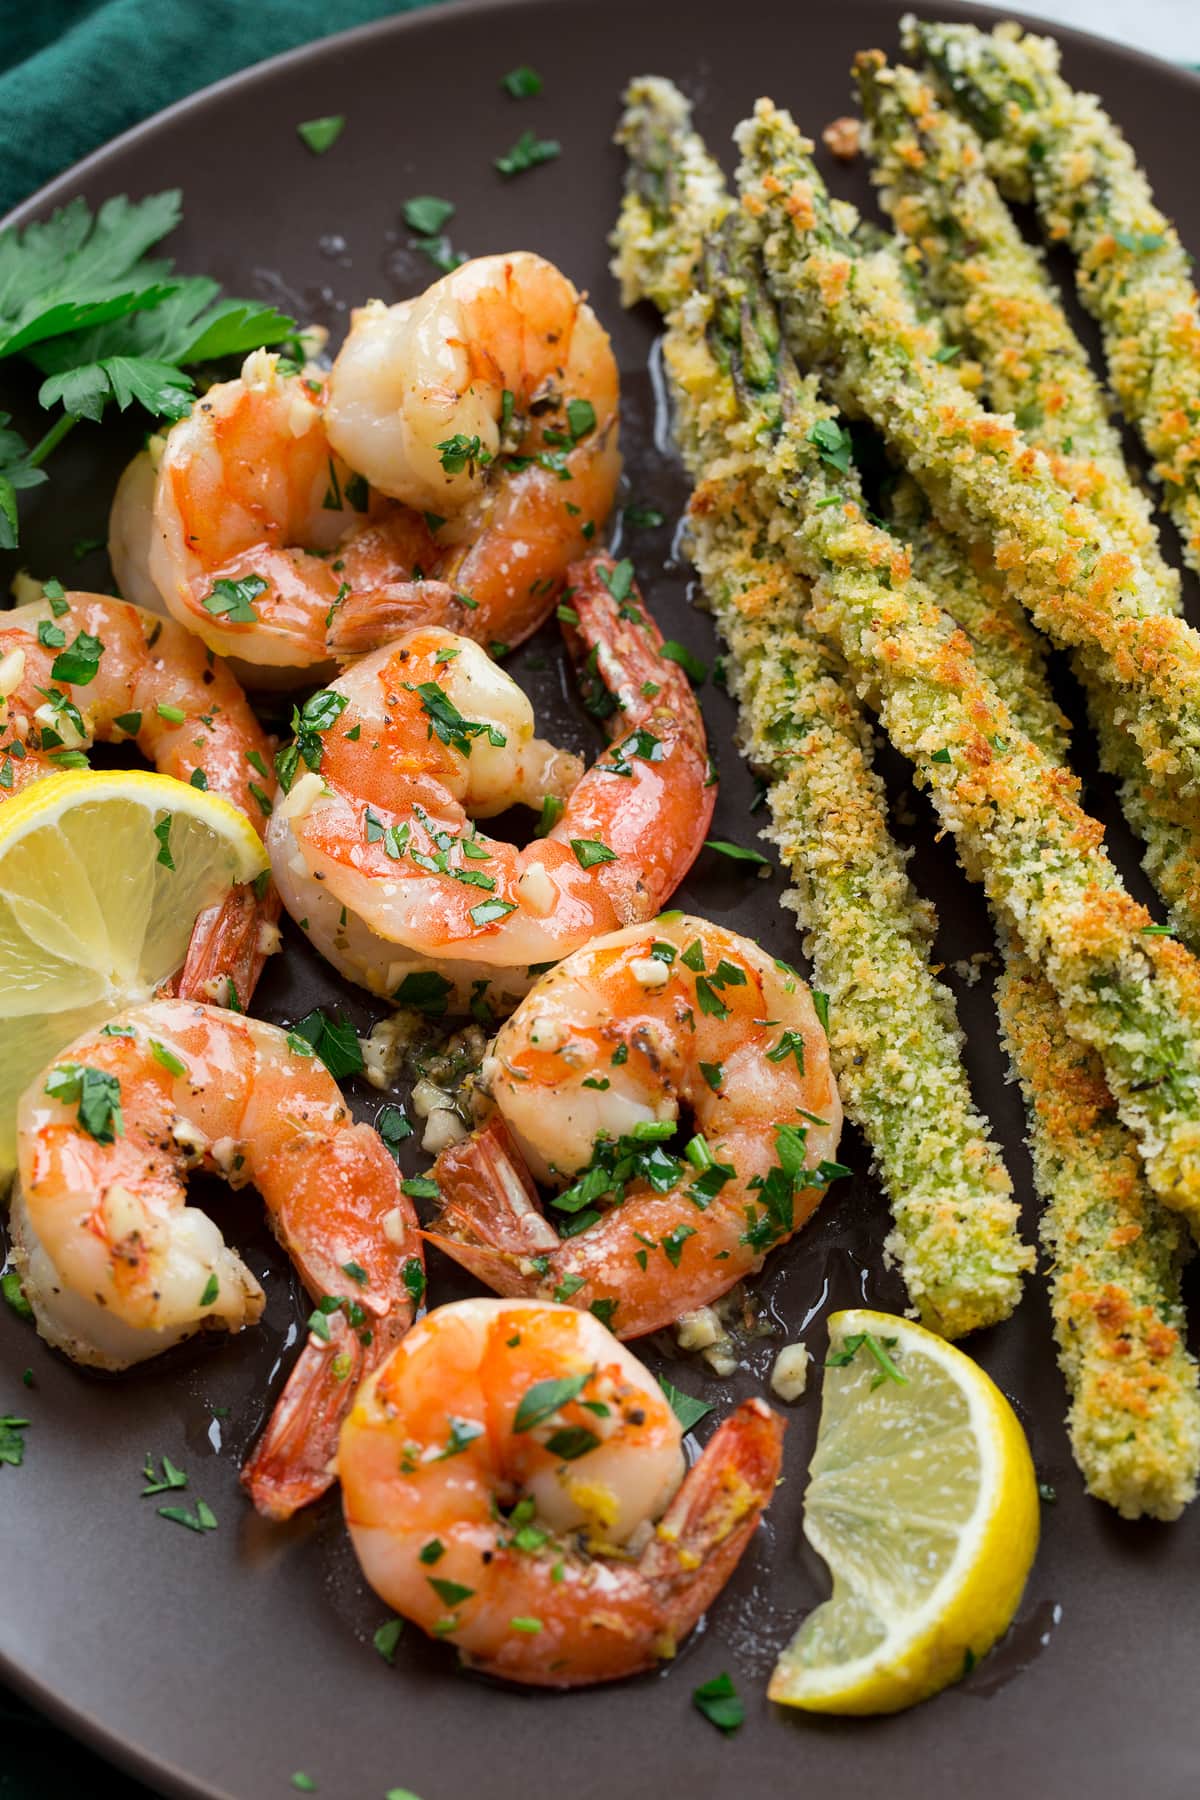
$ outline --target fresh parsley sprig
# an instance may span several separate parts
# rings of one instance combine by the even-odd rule
[[[0,234],[0,358],[23,356],[45,376],[37,398],[47,413],[62,408],[32,448],[12,429],[8,414],[0,415],[0,548],[14,548],[19,538],[18,493],[44,482],[46,459],[80,419],[97,420],[112,401],[122,410],[136,402],[154,416],[173,420],[187,413],[196,381],[188,367],[296,338],[296,322],[260,302],[219,298],[219,284],[206,277],[176,277],[171,261],[147,253],[181,221],[180,191],[169,190],[135,201],[120,195],[105,202],[95,214],[80,197],[42,221]]]

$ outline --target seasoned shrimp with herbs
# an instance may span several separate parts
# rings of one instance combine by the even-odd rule
[[[21,605],[0,618],[0,800],[36,779],[77,764],[93,741],[130,745],[163,773],[218,794],[242,811],[260,832],[270,811],[275,786],[271,745],[231,670],[177,623],[116,599],[83,592],[67,592],[51,581],[40,600]],[[173,986],[181,996],[224,1000],[232,989],[238,1004],[247,1004],[267,955],[277,944],[278,896],[260,888],[235,888],[223,902],[202,912],[193,931],[187,961]]]
[[[281,792],[266,836],[273,871],[287,909],[335,968],[374,992],[408,1002],[428,993],[498,1015],[525,993],[541,966],[558,960],[596,935],[655,914],[685,874],[704,841],[715,797],[700,711],[681,667],[663,654],[663,641],[633,588],[632,565],[600,557],[572,566],[567,626],[588,706],[605,717],[612,747],[584,774],[579,761],[534,736],[534,716],[526,695],[474,643],[438,628],[421,628],[355,665],[304,706],[297,744],[280,753]],[[541,809],[541,836],[524,848],[486,835],[474,823],[519,804]]]
[[[357,1382],[407,1330],[425,1286],[421,1244],[395,1162],[372,1127],[354,1123],[333,1079],[303,1038],[252,1019],[192,1002],[159,1001],[128,1011],[69,1045],[26,1089],[18,1113],[18,1180],[10,1219],[14,1261],[42,1336],[77,1362],[118,1370],[152,1357],[203,1329],[241,1330],[259,1319],[265,1298],[257,1280],[206,1214],[187,1203],[187,1176],[199,1168],[222,1175],[235,1189],[254,1183],[275,1231],[316,1303],[307,1342],[243,1477],[259,1509],[283,1517],[329,1487],[328,1464]]]
[[[681,1427],[658,1383],[594,1317],[540,1302],[467,1299],[428,1313],[360,1389],[342,1430],[337,1464],[346,1522],[365,1577],[382,1599],[431,1635],[453,1645],[466,1665],[520,1683],[561,1688],[626,1677],[672,1657],[679,1643],[720,1593],[752,1537],[780,1476],[783,1421],[760,1400],[745,1401],[719,1428],[686,1476]]]
[[[611,511],[621,466],[618,444],[618,371],[608,336],[585,300],[559,270],[537,254],[517,252],[468,261],[414,299],[388,307],[376,301],[358,310],[330,375],[326,425],[333,448],[377,490],[415,510],[433,533],[436,554],[419,565],[470,602],[474,620],[455,627],[482,642],[518,643],[542,622],[572,560],[582,554]],[[353,614],[363,620],[369,641],[379,642],[380,606],[350,598],[340,625],[343,641],[351,635]],[[398,594],[399,608],[382,603],[393,630],[423,622]]]
[[[443,1151],[433,1168],[441,1210],[427,1238],[500,1294],[553,1296],[601,1316],[621,1338],[651,1333],[726,1292],[807,1221],[831,1180],[847,1171],[834,1161],[842,1117],[824,1026],[801,977],[747,939],[698,918],[668,915],[594,941],[542,978],[499,1032],[480,1074],[496,1113],[472,1137]],[[538,1205],[533,1178],[555,1185],[552,1224]]]

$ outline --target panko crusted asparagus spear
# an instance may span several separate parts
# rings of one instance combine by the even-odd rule
[[[1200,1398],[1197,1363],[1186,1349],[1179,1274],[1188,1245],[1185,1227],[1150,1191],[1141,1169],[1135,1139],[1120,1121],[1097,1054],[1069,1037],[1055,992],[1025,956],[1010,925],[1001,919],[998,935],[1005,963],[996,989],[1003,1035],[1025,1103],[1036,1186],[1043,1204],[1039,1231],[1047,1258],[1051,1316],[1069,1396],[1068,1424],[1073,1452],[1090,1493],[1127,1515],[1174,1519],[1194,1496],[1200,1457]],[[1043,666],[1015,640],[1009,642],[1006,696],[1015,720],[1054,760],[1062,756],[1062,735],[1045,729],[1050,700]],[[947,536],[923,577],[952,616],[965,585],[975,578]]]
[[[1040,1233],[1047,1258],[1052,1320],[1070,1400],[1068,1423],[1073,1451],[1090,1492],[1126,1515],[1174,1519],[1194,1496],[1200,1460],[1200,1399],[1197,1364],[1186,1348],[1179,1273],[1187,1247],[1185,1232],[1146,1187],[1133,1137],[1120,1122],[1096,1054],[1068,1037],[1054,992],[1002,927],[1004,966],[997,992],[1003,1033],[1025,1101],[1036,1184],[1043,1199]],[[878,53],[865,53],[856,64],[883,203],[918,254],[925,288],[942,306],[952,333],[980,366],[993,403],[1019,415],[1031,439],[1054,453],[1093,458],[1110,492],[1130,497],[1133,519],[1148,517],[1129,478],[1105,397],[1035,252],[1025,243],[983,165],[982,151],[969,126],[939,108],[926,82],[909,69],[888,70]],[[1052,756],[1061,754],[1061,740],[1045,730],[1045,670],[1012,638],[1004,645],[1009,675],[1003,694],[1024,729]],[[918,569],[952,614],[963,584],[952,539]],[[1148,822],[1152,849],[1161,849],[1167,834],[1153,811]],[[1176,604],[1175,582],[1162,583],[1165,609]],[[1092,695],[1093,714],[1104,723],[1103,694]]]
[[[769,775],[770,832],[795,883],[787,899],[800,919],[818,990],[828,993],[830,1044],[844,1104],[867,1138],[892,1206],[897,1228],[887,1242],[923,1321],[953,1337],[1004,1317],[1016,1303],[1031,1254],[1019,1240],[1008,1178],[967,1087],[952,999],[929,968],[930,913],[912,891],[903,854],[889,835],[882,784],[872,767],[871,732],[841,664],[804,626],[810,594],[770,535],[771,514],[745,470],[746,457],[729,434],[740,410],[723,341],[707,333],[707,306],[694,295],[703,244],[731,204],[721,175],[691,127],[686,101],[669,83],[646,79],[631,84],[620,136],[630,155],[629,185],[616,235],[617,263],[627,304],[645,296],[670,316],[665,348],[679,446],[697,483],[691,518],[692,549],[712,609],[731,652],[729,678],[740,704],[745,753]]]
[[[820,365],[841,405],[871,418],[929,494],[945,524],[974,543],[989,543],[1012,591],[1047,635],[1064,646],[1080,648],[1091,674],[1113,690],[1114,720],[1137,739],[1149,780],[1175,789],[1183,802],[1200,801],[1200,635],[1175,616],[1162,616],[1153,581],[1090,509],[1060,486],[1048,457],[1028,445],[1008,419],[987,412],[933,353],[933,332],[920,321],[892,251],[865,252],[855,233],[855,209],[829,198],[808,153],[810,147],[788,116],[764,100],[739,132],[745,202],[757,217],[768,274],[794,348]]]
[[[1064,1035],[1054,991],[1020,952],[1009,953],[997,990],[1002,1029],[1027,1106],[1035,1179],[1047,1201],[1040,1230],[1049,1265],[1051,1308],[1059,1357],[1070,1395],[1068,1425],[1074,1455],[1091,1493],[1126,1515],[1175,1519],[1195,1494],[1200,1457],[1200,1410],[1196,1361],[1186,1350],[1179,1273],[1187,1246],[1181,1222],[1162,1209],[1145,1184],[1132,1137],[1120,1122],[1095,1053]]]
[[[991,405],[1014,416],[1030,443],[1048,452],[1058,478],[1098,515],[1141,563],[1164,612],[1179,610],[1178,576],[1161,558],[1146,498],[1130,477],[1105,395],[1035,250],[1025,242],[984,164],[982,145],[970,127],[940,106],[926,79],[907,67],[889,68],[879,51],[859,55],[855,68],[867,119],[875,180],[931,298],[940,304],[951,335],[980,367]],[[1096,680],[1077,654],[1076,671],[1085,687],[1105,766],[1121,780],[1122,808],[1147,847],[1145,866],[1171,910],[1173,926],[1194,946],[1200,943],[1200,808],[1147,781],[1136,746],[1113,718],[1122,701]]]
[[[869,523],[849,461],[847,438],[810,377],[802,382],[781,346],[753,251],[735,229],[723,229],[718,249],[728,262],[715,293],[713,329],[726,340],[740,406],[759,462],[762,491],[777,503],[777,528],[797,568],[813,581],[817,624],[836,640],[862,693],[874,702],[894,743],[913,762],[946,826],[955,833],[966,871],[983,881],[993,905],[1016,922],[1029,953],[1045,965],[1073,1035],[1097,1048],[1126,1124],[1136,1132],[1154,1191],[1200,1226],[1200,965],[1179,945],[1156,934],[1148,913],[1129,896],[1101,846],[1102,828],[1079,807],[1075,778],[1053,765],[1014,724],[994,688],[982,678],[966,640],[911,574],[907,554],[894,538]]]
[[[1079,297],[1101,326],[1110,379],[1125,416],[1141,435],[1164,485],[1164,500],[1184,539],[1188,561],[1200,572],[1200,308],[1190,259],[1170,221],[1161,213],[1130,146],[1095,96],[1074,91],[1058,73],[1058,49],[1054,41],[1002,25],[990,33],[968,26],[905,20],[905,46],[931,66],[944,91],[987,143],[989,164],[1009,198],[1034,201],[1048,236],[1067,243],[1078,259]]]

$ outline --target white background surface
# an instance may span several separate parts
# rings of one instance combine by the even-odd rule
[[[1112,38],[1170,60],[1200,65],[1200,0],[1016,0],[1022,12]]]

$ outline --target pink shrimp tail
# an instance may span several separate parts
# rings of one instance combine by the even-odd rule
[[[561,1239],[540,1211],[536,1186],[523,1157],[499,1112],[484,1126],[440,1154],[432,1171],[439,1190],[440,1209],[432,1228],[421,1233],[426,1242],[434,1245],[504,1298],[525,1297],[539,1293],[540,1277],[522,1271],[522,1264],[541,1253],[558,1249]]]
[[[409,630],[423,626],[439,626],[470,638],[478,638],[481,632],[472,607],[446,581],[421,579],[395,582],[350,592],[334,611],[326,635],[326,646],[332,657],[344,662],[375,651]]]
[[[746,1549],[773,1494],[781,1472],[785,1420],[758,1398],[744,1401],[718,1428],[667,1510],[639,1562],[639,1572],[662,1602],[671,1636],[677,1641],[685,1636],[724,1587]]]
[[[223,901],[201,911],[194,924],[185,962],[179,973],[160,990],[162,996],[228,1005],[232,986],[238,1010],[246,1010],[270,950],[281,908],[280,897],[272,885],[260,898],[252,883],[234,887]]]
[[[281,1522],[328,1491],[336,1479],[334,1464],[342,1422],[351,1407],[358,1386],[393,1349],[412,1323],[412,1310],[405,1309],[375,1324],[370,1345],[366,1346],[340,1313],[329,1316],[330,1342],[310,1335],[263,1432],[239,1478],[262,1516]]]

